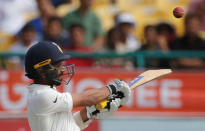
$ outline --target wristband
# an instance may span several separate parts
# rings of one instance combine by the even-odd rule
[[[117,93],[116,86],[115,86],[112,84],[105,86],[109,89],[110,93],[110,95],[115,94]]]

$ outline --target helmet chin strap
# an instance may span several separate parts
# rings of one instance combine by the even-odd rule
[[[51,84],[56,86],[60,86],[62,82],[62,80],[58,78],[52,80]]]

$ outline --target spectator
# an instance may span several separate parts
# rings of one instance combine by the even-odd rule
[[[73,24],[73,26],[72,24],[68,30],[69,39],[69,43],[64,45],[63,46],[63,50],[68,51],[74,51],[88,53],[88,52],[92,52],[92,50],[88,47],[83,44],[85,38],[85,34],[83,26],[79,24]]]
[[[63,49],[63,50],[68,51],[73,51],[86,53],[90,53],[92,50],[83,44],[85,38],[84,29],[82,25],[78,24],[74,24],[70,26],[69,33],[69,38],[70,42],[69,44],[64,46]],[[70,59],[72,60],[67,61],[67,64],[71,64],[71,63],[75,64],[76,67],[89,67],[93,65],[93,59],[85,59],[75,58]]]
[[[116,28],[112,28],[107,32],[106,41],[105,48],[108,50],[113,51],[117,51],[117,45],[120,44],[120,34],[118,29]]]
[[[168,51],[170,47],[176,38],[176,36],[175,29],[168,23],[159,23],[156,27],[158,35],[158,42],[160,47],[162,51]]]
[[[142,44],[143,46],[142,45],[141,50],[146,50],[150,51],[157,50],[161,50],[161,48],[158,42],[158,38],[157,40],[158,36],[157,31],[155,26],[151,25],[147,25],[146,27],[145,25],[144,32],[144,43]]]
[[[156,26],[151,25],[147,25],[146,27],[145,25],[144,34],[144,42],[142,47],[141,48],[142,51],[162,51],[163,49],[159,43],[158,34]],[[167,60],[161,59],[149,59],[147,58],[145,62],[146,69],[147,68],[165,68],[169,67],[169,62]]]
[[[57,16],[56,15],[55,9],[49,0],[37,0],[37,4],[39,9],[40,16],[39,17],[34,19],[29,22],[29,24],[32,24],[37,32],[37,39],[40,40],[44,38],[42,38],[43,34],[45,28],[46,30],[47,23],[49,18],[53,16]]]
[[[172,47],[173,50],[182,50],[187,51],[185,50],[192,51],[204,51],[205,49],[205,41],[199,37],[199,30],[201,23],[201,22],[200,18],[196,15],[187,15],[185,19],[185,35],[182,37],[177,39],[174,43]],[[198,58],[181,58],[173,62],[173,65],[177,68],[190,68],[195,69],[204,68],[205,66],[205,64],[203,60]]]
[[[115,47],[116,51],[122,53],[129,52],[133,52],[139,49],[140,49],[141,45],[136,38],[134,34],[132,34],[132,30],[135,26],[135,23],[132,15],[128,13],[121,13],[123,14],[119,14],[116,18],[116,25],[118,29],[119,33],[119,41],[117,45],[115,45]]]
[[[124,53],[133,52],[139,49],[141,45],[137,40],[133,33],[132,35],[132,30],[135,26],[135,23],[132,15],[127,13],[124,13],[117,15],[115,20],[116,24],[116,26],[108,31],[106,45],[106,49],[114,51],[118,53]],[[132,70],[134,67],[133,59],[129,58],[113,58],[115,59],[111,59],[103,60],[100,62],[99,63],[104,66],[107,65],[110,67],[119,68],[123,68],[128,70]]]
[[[190,3],[188,10],[188,14],[191,14],[198,15],[201,20],[200,29],[201,30],[205,31],[205,0],[192,0]]]
[[[85,30],[85,38],[84,45],[88,46],[89,47],[95,51],[100,50],[102,47],[104,42],[103,39],[103,33],[100,20],[99,19],[96,15],[90,8],[92,4],[93,0],[80,0],[80,7],[77,9],[66,15],[63,20],[63,24],[65,28],[70,28],[71,25],[76,24],[81,24]]]
[[[35,29],[34,28],[31,24],[28,24],[24,26],[20,34],[19,39],[16,43],[15,42],[13,46],[11,46],[11,47],[9,51],[9,52],[14,53],[26,53],[26,52],[30,46],[31,46],[35,43],[36,33]],[[8,66],[6,67],[14,69],[18,69],[22,68],[22,67],[24,64],[24,59],[17,57],[13,57],[9,59],[8,60],[8,64],[7,64]]]
[[[36,15],[38,11],[37,9],[36,0],[0,0],[0,51],[8,51],[8,50],[13,43],[14,43],[15,39],[14,35],[18,34],[18,33],[23,27],[27,22],[32,17]]]
[[[26,23],[29,17],[36,15],[38,10],[37,9],[36,0],[0,0],[0,31],[6,34],[11,35],[16,35]]]
[[[64,46],[62,45],[68,44],[68,34],[63,28],[61,23],[61,19],[59,17],[53,16],[52,18],[51,16],[48,20],[47,26],[44,33],[44,40],[48,41],[52,41],[58,44],[60,45],[58,46]]]

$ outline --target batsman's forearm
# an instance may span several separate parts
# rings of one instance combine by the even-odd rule
[[[83,103],[85,106],[89,106],[94,105],[107,98],[110,94],[110,92],[108,88],[100,88],[102,89],[98,89],[88,90],[83,93],[84,98]]]
[[[109,89],[105,87],[106,88],[94,89],[88,90],[82,93],[78,94],[72,94],[73,100],[73,107],[88,106],[94,105],[98,103],[107,98],[110,94],[110,93]]]

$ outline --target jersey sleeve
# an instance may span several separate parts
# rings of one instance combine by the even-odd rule
[[[32,106],[33,106],[33,112],[37,115],[45,115],[60,112],[64,111],[67,112],[71,112],[73,107],[73,100],[71,94],[67,92],[65,93],[61,93],[54,90],[50,90],[52,91],[47,92],[49,91],[39,93],[36,97],[36,99]]]

